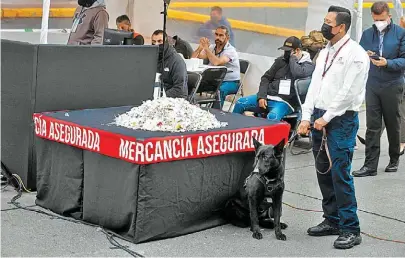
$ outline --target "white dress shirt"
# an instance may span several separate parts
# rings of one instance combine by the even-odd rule
[[[369,58],[365,50],[356,42],[350,39],[349,35],[345,35],[342,39],[337,42],[332,46],[330,43],[320,52],[316,62],[316,67],[314,71],[303,108],[302,120],[310,121],[311,116],[315,108],[326,110],[326,112],[323,116],[324,120],[329,123],[334,117],[343,115],[347,111],[359,111],[365,96],[365,90],[370,64]],[[327,60],[326,68],[327,72],[324,75],[325,64]],[[334,59],[336,52],[339,52]]]

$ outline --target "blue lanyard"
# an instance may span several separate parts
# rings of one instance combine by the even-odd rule
[[[383,43],[384,35],[385,34],[381,33],[379,35],[379,52],[380,56],[382,56],[383,48]]]

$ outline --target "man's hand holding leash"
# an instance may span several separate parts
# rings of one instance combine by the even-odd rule
[[[308,136],[311,129],[311,125],[309,121],[303,120],[300,124],[297,130],[297,134],[302,135]],[[313,127],[315,129],[319,131],[323,130],[326,127],[328,123],[321,117],[314,122]]]
[[[322,116],[321,118],[317,119],[314,123],[314,127],[315,129],[320,131],[324,128],[325,128],[328,123],[329,122],[326,122],[323,118]]]

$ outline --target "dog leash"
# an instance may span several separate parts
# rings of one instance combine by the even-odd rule
[[[322,128],[322,139],[319,151],[318,152],[315,159],[315,167],[318,174],[324,175],[328,173],[332,168],[332,161],[329,150],[327,142],[327,133],[325,128]],[[329,167],[325,172],[321,172],[317,167],[317,161],[321,152],[321,151],[325,151],[329,162]]]
[[[321,174],[322,175],[327,174],[332,168],[332,161],[329,150],[327,142],[327,133],[325,128],[322,128],[322,139],[321,143],[320,148],[315,158],[315,166],[317,173]],[[317,162],[319,158],[321,151],[325,151],[329,162],[329,168],[324,172],[319,171],[319,170],[317,167]],[[288,145],[291,144],[291,143],[298,134],[297,134],[288,141]],[[310,129],[311,131],[316,129],[313,126],[313,124],[311,124]]]
[[[315,166],[317,173],[321,174],[322,175],[327,174],[332,169],[332,165],[333,165],[329,150],[327,142],[327,133],[325,128],[322,128],[322,139],[321,143],[320,148],[315,158]],[[329,168],[324,172],[319,171],[319,170],[317,167],[317,162],[321,151],[325,151],[329,162]],[[292,144],[292,142],[294,142],[296,137],[298,137],[298,133],[295,133],[288,141],[287,145],[285,145],[285,149],[286,148]],[[313,124],[311,124],[310,129],[312,131],[316,129],[313,126]]]

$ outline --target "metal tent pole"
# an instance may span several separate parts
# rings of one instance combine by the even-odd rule
[[[40,44],[47,44],[48,34],[49,13],[50,11],[50,0],[43,0],[42,20],[41,31],[40,40]]]

